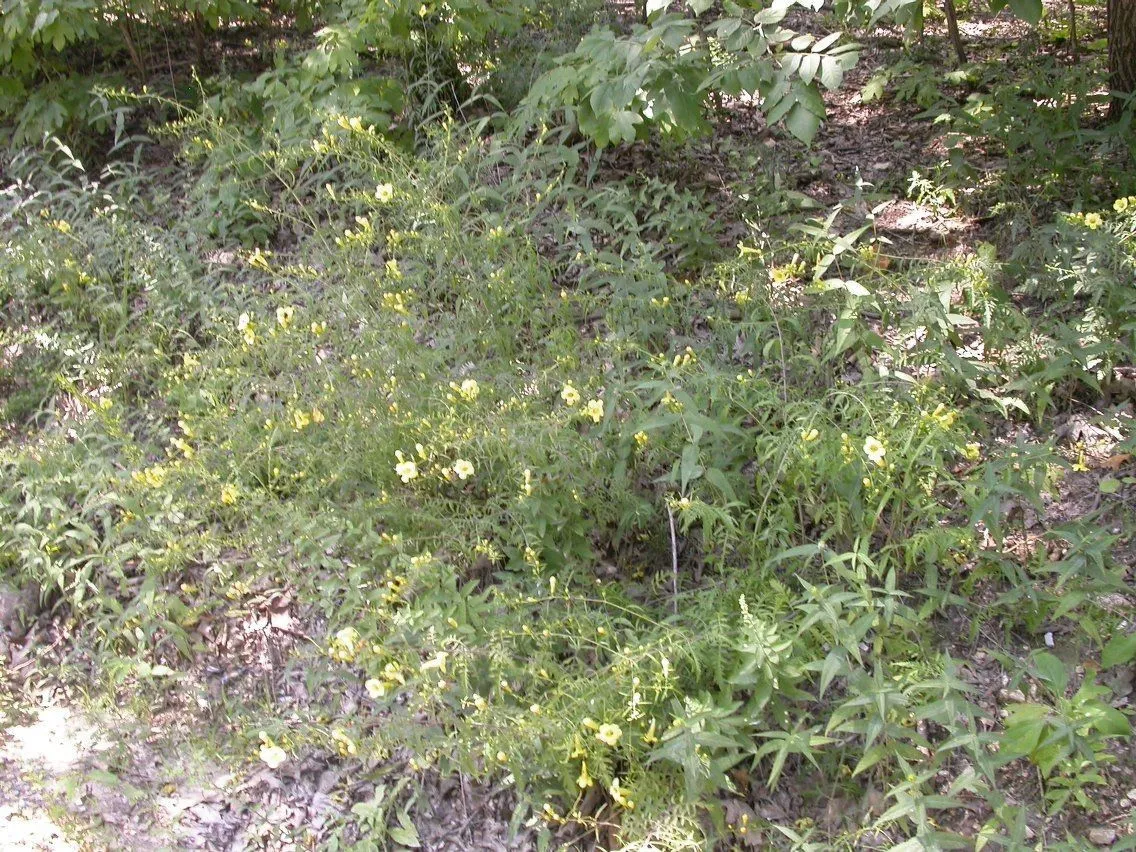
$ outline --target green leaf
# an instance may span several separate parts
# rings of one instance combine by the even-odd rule
[[[818,698],[822,698],[833,679],[847,669],[847,659],[843,652],[834,648],[826,657],[822,666]]]
[[[421,848],[421,842],[416,827],[406,814],[401,814],[399,818],[401,824],[395,827],[391,827],[388,831],[390,837],[394,842],[406,847],[413,848]]]
[[[655,14],[661,12],[665,12],[670,4],[671,0],[647,0],[645,8],[646,16],[649,22]]]
[[[838,30],[822,38],[812,46],[813,53],[821,53],[825,51],[837,41],[844,34]]]
[[[637,133],[636,126],[643,122],[643,117],[637,113],[625,110],[620,110],[613,113],[610,118],[609,135],[610,140],[614,141],[633,142],[636,138]]]
[[[699,448],[694,444],[687,444],[683,449],[679,466],[680,488],[683,493],[687,493],[687,487],[691,481],[701,476],[703,472],[702,466],[698,464]]]
[[[1115,708],[1107,706],[1101,709],[1100,716],[1094,726],[1103,736],[1126,736],[1130,733],[1131,727],[1128,719],[1123,713]]]
[[[1044,719],[1029,718],[1034,714],[1028,711],[1032,708],[1039,708],[1043,714],[1048,713],[1048,708],[1040,705],[1026,705],[1016,709],[1007,724],[999,745],[999,755],[1007,761],[1032,754],[1037,747],[1046,728]]]
[[[831,91],[839,87],[843,80],[845,70],[842,61],[838,58],[830,56],[824,56],[821,61],[819,78],[822,85],[827,89]]]
[[[807,84],[811,83],[816,77],[820,69],[822,57],[816,54],[809,54],[801,58],[800,64],[798,70],[798,74],[801,80]]]
[[[1103,649],[1101,656],[1101,668],[1106,669],[1130,662],[1136,657],[1136,634],[1113,636]]]
[[[795,103],[784,119],[784,126],[793,136],[802,142],[809,143],[814,139],[821,122],[821,118],[800,103]]]
[[[1032,25],[1037,25],[1042,17],[1043,11],[1043,7],[1042,0],[1009,0],[1009,5],[1016,16],[1026,21]]]
[[[1098,486],[1101,493],[1108,495],[1115,494],[1119,489],[1121,483],[1117,479],[1109,477],[1111,478],[1105,478],[1099,481]]]
[[[677,125],[687,131],[693,133],[703,128],[704,124],[701,109],[701,102],[697,96],[681,85],[674,84],[663,87],[672,114]]]
[[[1046,652],[1039,652],[1034,659],[1040,676],[1048,683],[1055,694],[1060,695],[1064,694],[1068,681],[1068,673],[1065,663],[1053,654]]]
[[[869,103],[881,99],[885,93],[888,80],[887,76],[883,74],[877,74],[868,80],[868,82],[862,87],[860,95],[862,103]]]
[[[736,493],[732,487],[723,471],[717,468],[708,468],[704,474],[704,478],[718,490],[725,499],[732,501],[737,501]]]

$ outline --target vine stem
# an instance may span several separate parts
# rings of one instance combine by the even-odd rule
[[[676,534],[675,521],[672,507],[668,502],[667,507],[671,545],[672,563],[672,606],[674,614],[678,614],[678,563],[677,540]]]

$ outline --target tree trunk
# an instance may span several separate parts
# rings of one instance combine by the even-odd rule
[[[947,21],[949,37],[955,50],[958,61],[960,65],[965,65],[967,61],[966,51],[960,33],[954,0],[943,0],[943,6]]]
[[[1125,102],[1124,96],[1136,93],[1136,0],[1108,0],[1108,41],[1109,63],[1109,85],[1113,95],[1110,111],[1113,117],[1117,117]]]
[[[1069,32],[1069,37],[1071,45],[1071,55],[1073,64],[1078,64],[1080,61],[1078,37],[1076,15],[1075,0],[1068,0]]]

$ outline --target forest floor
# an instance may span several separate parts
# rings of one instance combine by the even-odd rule
[[[229,706],[271,698],[290,708],[305,703],[308,686],[289,660],[332,626],[284,582],[234,606],[197,630],[204,652],[179,678],[179,689],[163,704],[122,702],[99,692],[70,647],[67,615],[44,611],[25,629],[7,618],[2,646],[7,663],[0,680],[0,843],[10,850],[323,848],[373,787],[366,770],[327,752],[312,754],[276,772],[228,745]],[[882,31],[866,42],[861,61],[843,89],[828,96],[829,117],[811,149],[783,145],[744,102],[729,104],[714,138],[698,141],[692,156],[704,171],[682,175],[686,186],[719,198],[722,211],[736,207],[735,187],[745,180],[731,151],[781,158],[794,190],[821,208],[855,197],[857,182],[872,185],[876,235],[886,238],[895,261],[972,257],[985,242],[1007,249],[1014,238],[997,220],[981,217],[960,186],[954,205],[909,191],[913,173],[931,174],[950,157],[950,141],[927,116],[929,104],[884,97],[868,101],[863,95],[870,80],[893,64],[898,37]],[[1096,416],[1118,400],[1078,403],[1035,424],[996,425],[994,441],[1057,439],[1076,469],[1061,480],[1042,508],[1010,502],[1004,508],[1011,529],[1001,547],[1028,560],[1047,547],[1060,560],[1060,529],[1085,518],[1116,536],[1109,558],[1126,567],[1128,589],[1098,603],[1122,621],[1136,613],[1136,556],[1131,485],[1109,493],[1100,483],[1136,474],[1133,457],[1117,449],[1121,438]],[[536,849],[536,829],[510,826],[515,794],[507,788],[426,774],[416,822],[420,847],[433,850]],[[990,719],[1005,718],[1007,707],[1026,699],[1001,662],[1042,644],[1083,674],[1087,639],[1057,623],[1044,625],[1022,646],[988,623],[974,631],[967,614],[959,609],[956,622],[939,625],[959,638],[950,646],[977,704]],[[1098,811],[1038,829],[1053,839],[1066,830],[1104,848],[1127,839],[1136,805],[1136,742],[1111,743],[1114,758],[1106,783],[1092,789]],[[733,823],[744,815],[772,823],[808,821],[834,832],[881,810],[878,802],[835,796],[818,803],[787,786],[731,803]],[[1023,25],[1003,16],[977,16],[962,28],[974,64],[997,63],[1033,37]],[[614,180],[637,173],[673,178],[659,148],[643,143],[603,156],[602,173]],[[1038,775],[1025,763],[1008,769],[1003,783],[1026,801],[1038,800]],[[1136,701],[1131,665],[1105,676],[1118,708],[1131,712]],[[989,814],[976,803],[972,812],[952,812],[953,830],[974,837]],[[744,221],[719,221],[718,241],[732,248],[751,231]],[[970,188],[977,196],[1006,163],[995,157],[970,162],[984,178]],[[566,825],[555,842],[586,847],[596,837]],[[940,24],[928,28],[927,50],[949,55]],[[973,589],[974,601],[996,598],[998,577]],[[857,848],[887,848],[895,838],[867,834]],[[966,85],[938,85],[936,96],[965,98]],[[1101,22],[1091,20],[1084,41],[1088,47],[1099,35]],[[13,432],[3,440],[14,446],[22,438]]]

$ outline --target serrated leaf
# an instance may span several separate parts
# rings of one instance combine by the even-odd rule
[[[642,123],[643,117],[637,113],[625,110],[618,110],[611,115],[608,130],[608,136],[611,141],[621,141],[629,143],[635,140],[637,133],[636,126]]]
[[[885,75],[874,75],[862,88],[860,94],[862,103],[869,103],[882,98],[885,92],[888,80]]]

